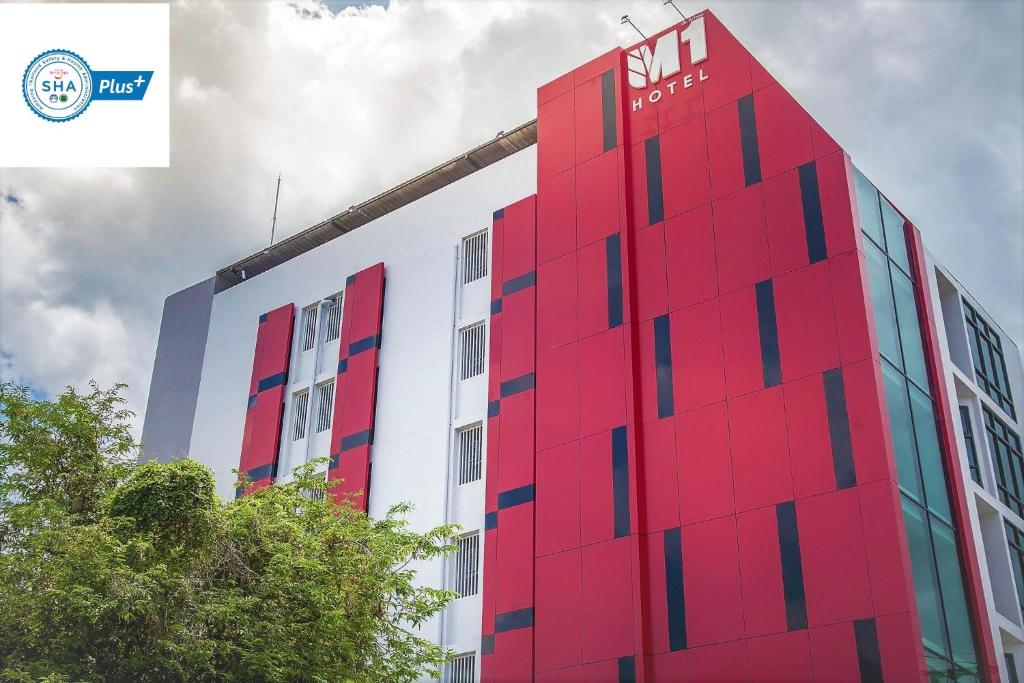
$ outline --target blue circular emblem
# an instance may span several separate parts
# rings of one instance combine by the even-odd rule
[[[33,59],[25,70],[23,81],[23,96],[30,109],[43,119],[55,122],[68,121],[80,115],[90,104],[93,94],[92,72],[83,58],[71,51],[58,49],[44,52]]]

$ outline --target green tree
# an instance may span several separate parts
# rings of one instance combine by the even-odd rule
[[[81,394],[69,388],[53,402],[33,400],[25,388],[4,384],[0,394],[0,678],[15,681],[409,681],[437,671],[451,654],[412,632],[438,613],[455,597],[451,592],[416,586],[411,564],[450,552],[454,526],[440,526],[422,534],[413,532],[404,520],[409,506],[399,505],[377,520],[331,497],[315,462],[297,470],[294,483],[266,487],[226,504],[218,500],[212,473],[194,460],[137,464],[138,448],[130,436],[120,386]]]

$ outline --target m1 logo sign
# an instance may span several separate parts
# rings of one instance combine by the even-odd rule
[[[707,59],[707,49],[704,16],[697,16],[682,31],[674,29],[657,38],[652,47],[646,42],[626,53],[628,82],[632,89],[645,90],[665,80],[664,87],[670,96],[675,94],[680,87],[684,90],[693,87],[694,83],[709,79],[702,69],[685,74],[681,79],[666,80],[681,72],[681,49],[684,44],[689,44],[690,63],[695,66]],[[655,87],[645,94],[632,100],[632,112],[643,109],[645,100],[653,104],[659,101],[665,93],[661,87]]]

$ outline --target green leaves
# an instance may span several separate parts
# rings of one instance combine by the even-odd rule
[[[53,402],[33,401],[22,387],[0,386],[0,612],[0,679],[70,681],[411,681],[428,675],[442,666],[450,654],[410,630],[424,625],[455,597],[451,592],[416,586],[414,568],[453,550],[448,541],[457,530],[453,525],[416,534],[406,523],[407,505],[396,506],[376,521],[346,503],[313,495],[326,489],[320,461],[296,470],[293,483],[263,488],[226,505],[217,499],[212,473],[194,460],[136,464],[137,446],[130,438],[119,387],[103,392],[94,385],[88,395],[68,390]]]

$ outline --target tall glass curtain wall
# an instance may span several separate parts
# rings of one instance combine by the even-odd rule
[[[868,271],[900,488],[925,652],[931,678],[936,681],[977,681],[977,657],[960,561],[960,553],[951,510],[948,485],[925,358],[903,218],[860,172],[855,169],[855,186]]]

